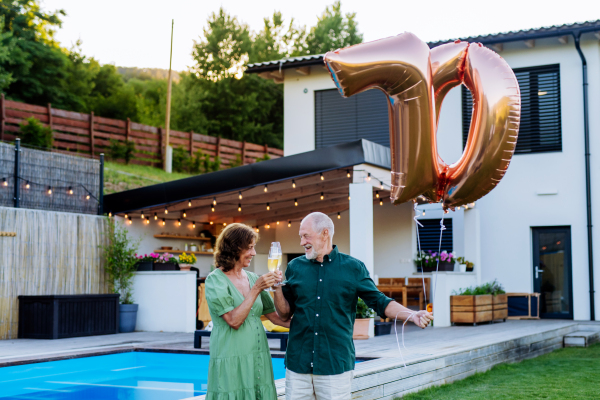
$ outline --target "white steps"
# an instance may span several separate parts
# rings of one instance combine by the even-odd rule
[[[570,333],[564,336],[564,347],[587,347],[594,343],[600,342],[600,331],[575,331],[577,332]]]

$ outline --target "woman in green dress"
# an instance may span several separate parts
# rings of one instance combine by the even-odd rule
[[[274,272],[259,276],[246,270],[256,252],[255,247],[258,236],[252,228],[246,225],[234,223],[227,226],[218,237],[214,256],[216,268],[206,279],[206,297],[213,324],[213,328],[210,339],[210,358],[206,400],[251,400],[255,399],[276,400],[277,396],[274,381],[270,351],[263,325],[260,318],[263,314],[276,325],[289,327],[289,322],[282,321],[277,315],[272,298],[265,289],[272,286],[278,278]]]

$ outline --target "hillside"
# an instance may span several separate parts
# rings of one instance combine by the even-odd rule
[[[111,162],[105,162],[104,176],[105,186],[104,193],[109,194],[170,181],[189,177],[193,175],[182,173],[175,173],[168,174],[161,169],[148,166],[132,165],[127,165]]]

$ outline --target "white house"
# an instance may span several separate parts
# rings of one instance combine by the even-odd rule
[[[595,275],[595,289],[600,288],[600,233],[596,227],[600,222],[600,169],[596,156],[600,149],[600,20],[585,23],[460,39],[464,41],[482,43],[500,54],[516,72],[522,94],[522,117],[517,149],[507,173],[497,188],[477,202],[474,209],[451,212],[444,217],[452,221],[452,242],[445,243],[455,252],[475,262],[478,282],[490,281],[497,278],[509,292],[542,292],[541,317],[590,320],[600,307],[600,297],[594,295],[590,283]],[[386,97],[381,91],[371,90],[347,99],[341,97],[323,63],[322,54],[250,65],[247,71],[284,85],[284,154],[288,156],[363,138],[389,147]],[[373,224],[374,238],[374,273],[380,277],[410,276],[416,269],[411,261],[417,251],[411,205],[392,206],[387,204],[382,207],[374,206]],[[457,160],[461,154],[470,118],[470,95],[459,87],[450,92],[443,104],[438,135],[438,148],[443,159],[449,163]],[[419,218],[438,226],[442,213],[438,204],[419,206]],[[346,218],[339,222],[335,240],[343,250],[353,252]],[[277,238],[292,245],[296,231],[277,230]],[[450,41],[441,41],[428,44],[433,47]],[[458,279],[453,285],[469,281]]]

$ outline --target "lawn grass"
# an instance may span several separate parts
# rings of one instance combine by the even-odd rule
[[[416,393],[404,396],[402,400],[426,400],[434,399],[438,400],[491,399],[596,399],[600,398],[600,343],[587,348],[564,348],[536,358],[516,363],[499,365],[484,373],[477,374],[457,382],[441,386],[429,388]]]
[[[105,194],[108,194],[141,187],[148,186],[164,182],[190,177],[192,175],[184,173],[175,173],[168,174],[160,168],[132,164],[128,165],[112,162],[105,162],[104,178],[105,180]]]

